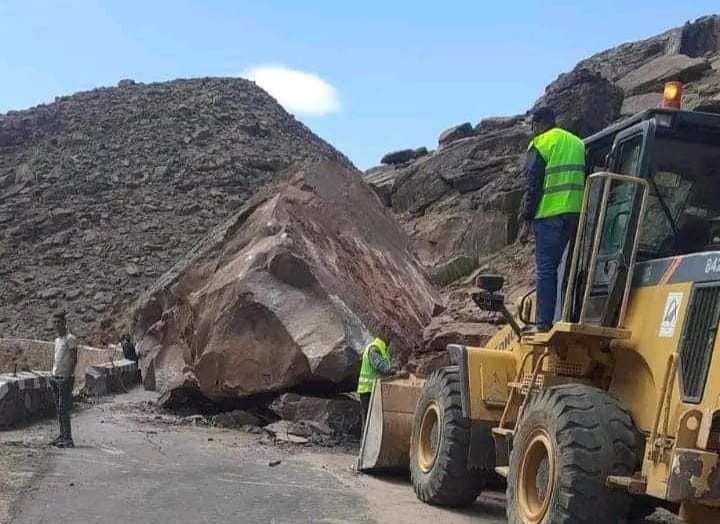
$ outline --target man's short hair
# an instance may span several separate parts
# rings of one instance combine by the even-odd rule
[[[531,120],[534,122],[549,125],[555,125],[556,121],[556,116],[554,110],[548,107],[541,107],[532,111],[531,116]]]
[[[66,319],[66,312],[64,311],[58,311],[54,313],[53,314],[53,319],[56,320],[60,320],[65,321]]]

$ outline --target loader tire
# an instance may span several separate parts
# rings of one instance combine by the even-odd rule
[[[511,454],[507,488],[507,515],[509,524],[597,524],[625,522],[630,509],[631,497],[625,490],[607,488],[605,482],[608,475],[632,476],[637,463],[638,434],[628,413],[606,392],[589,386],[573,384],[553,387],[537,393],[529,402],[516,427]]]
[[[482,472],[468,469],[467,464],[468,451],[470,440],[470,422],[462,415],[460,381],[458,367],[452,366],[435,371],[426,382],[420,395],[413,420],[410,451],[410,473],[415,493],[420,500],[429,504],[452,507],[466,506],[473,503],[483,488],[484,476]]]

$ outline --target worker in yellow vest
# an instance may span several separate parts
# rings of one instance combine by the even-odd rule
[[[396,370],[392,363],[388,344],[379,337],[371,341],[363,351],[361,367],[357,391],[359,395],[362,409],[363,425],[366,419],[371,396],[376,378],[390,376],[395,374]]]
[[[526,187],[521,216],[526,222],[523,230],[528,230],[531,224],[536,244],[536,291],[537,301],[536,325],[527,330],[529,334],[548,331],[554,322],[558,287],[558,269],[566,248],[575,235],[583,200],[586,176],[584,143],[580,138],[557,126],[554,111],[549,108],[540,108],[533,111],[531,121],[533,137],[528,149],[524,171]]]

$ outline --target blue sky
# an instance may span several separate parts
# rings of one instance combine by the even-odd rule
[[[232,76],[267,72],[267,65],[313,74],[298,77],[304,90],[284,91],[299,118],[349,156],[362,169],[376,164],[383,153],[397,148],[424,146],[434,147],[438,134],[447,126],[492,115],[515,114],[526,110],[550,81],[584,57],[617,44],[646,37],[720,9],[716,0],[695,0],[691,2],[635,0],[597,2],[569,1],[452,1],[230,0],[185,1],[181,0],[76,0],[70,1],[0,0],[0,113],[50,101],[54,97],[131,78],[146,82],[198,76]],[[270,82],[283,78],[269,74]]]

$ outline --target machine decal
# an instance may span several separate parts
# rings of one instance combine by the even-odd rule
[[[677,323],[678,315],[683,296],[683,293],[669,293],[666,302],[661,322],[658,337],[671,338],[675,332],[675,327]]]

